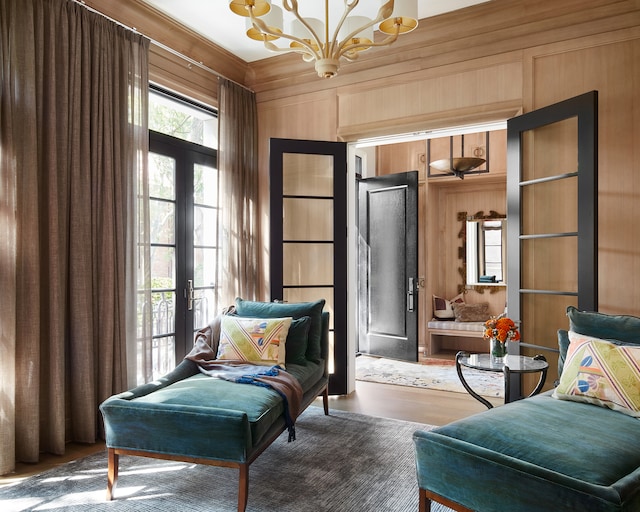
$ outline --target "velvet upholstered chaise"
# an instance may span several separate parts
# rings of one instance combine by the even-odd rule
[[[421,512],[430,510],[431,499],[459,511],[499,512],[640,512],[640,387],[640,318],[580,311],[568,307],[569,330],[558,331],[560,354],[559,362],[560,380],[555,390],[498,407],[429,431],[415,431],[414,441]]]
[[[191,462],[239,469],[238,510],[243,512],[247,506],[249,483],[249,465],[284,431],[289,429],[290,440],[295,437],[295,415],[310,405],[321,394],[323,398],[324,412],[328,415],[328,372],[327,368],[329,313],[323,312],[324,300],[305,303],[266,303],[240,300],[236,302],[234,315],[225,315],[197,334],[193,351],[173,371],[154,382],[145,384],[107,399],[100,407],[104,419],[108,460],[107,500],[112,499],[118,475],[119,455],[132,455]],[[280,367],[258,366],[248,377],[238,378],[234,368],[222,373],[223,378],[211,377],[219,370],[217,358],[236,349],[233,344],[222,345],[234,335],[233,325],[243,331],[247,322],[256,322],[268,330],[264,336],[253,336],[259,345],[276,339],[276,331],[284,325],[288,327],[284,345],[286,352],[284,364],[286,372],[276,371],[275,379],[272,370]],[[295,400],[292,394],[270,384],[280,377],[287,377],[300,395]],[[203,346],[207,351],[212,340],[221,344],[213,350],[215,362],[203,365]]]

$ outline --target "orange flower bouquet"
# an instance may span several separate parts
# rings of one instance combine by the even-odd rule
[[[510,340],[514,342],[520,340],[520,334],[514,321],[506,317],[501,318],[491,318],[485,322],[484,337],[490,339],[491,344],[490,353],[493,361],[497,363],[502,362],[507,352],[506,342]]]
[[[512,341],[516,341],[520,340],[520,336],[517,325],[510,318],[505,317],[501,318],[492,318],[486,321],[484,335],[485,338],[494,338],[503,343],[509,340]]]

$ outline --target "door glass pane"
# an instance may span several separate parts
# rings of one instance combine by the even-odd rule
[[[567,237],[529,239],[523,240],[522,245],[521,281],[523,289],[564,291],[562,292],[577,292],[578,264],[577,237],[572,235]]]
[[[283,284],[286,286],[311,285],[318,286],[333,285],[333,255],[334,247],[332,243],[321,244],[309,243],[300,244],[292,243],[287,243],[283,246],[284,260],[298,262],[294,265],[285,265],[283,269]]]
[[[528,235],[546,233],[561,233],[578,232],[578,176],[523,186],[521,198],[522,224],[522,234]]]
[[[331,197],[333,194],[333,157],[330,155],[323,155],[283,153],[283,195],[314,196],[326,196]]]
[[[217,224],[218,210],[215,208],[196,206],[194,208],[194,246],[202,246],[215,247],[217,244]]]
[[[194,203],[197,204],[210,206],[214,207],[218,205],[218,170],[212,167],[199,164],[194,164]]]
[[[526,150],[523,156],[522,181],[526,181],[564,174],[578,171],[577,116],[568,119],[531,130],[523,134],[523,146]]]
[[[175,167],[176,169],[175,159],[170,157],[153,153],[149,153],[149,193],[151,197],[171,200],[175,200]]]
[[[152,295],[153,313],[154,311],[153,322],[153,335],[156,336],[170,334],[174,334],[175,310],[175,293],[172,291],[155,291]]]
[[[194,287],[207,287],[216,285],[217,252],[215,248],[211,249],[205,248],[194,248]]]
[[[333,199],[286,198],[283,198],[283,240],[298,240],[333,241]]]
[[[203,288],[194,290],[193,317],[193,330],[195,331],[210,323],[214,319],[217,314],[217,302],[214,288]]]
[[[151,226],[150,235],[152,244],[175,244],[175,202],[163,201],[164,200],[151,199],[149,203],[150,211],[150,222]]]

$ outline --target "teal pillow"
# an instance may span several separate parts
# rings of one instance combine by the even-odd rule
[[[570,342],[569,340],[568,331],[561,328],[558,332],[558,340],[559,352],[558,365],[558,375],[561,376],[564,368],[564,364],[569,346]]]
[[[573,306],[567,307],[567,315],[571,324],[569,330],[581,334],[605,340],[616,340],[632,344],[639,344],[640,322],[640,318],[628,315],[613,315],[596,312],[588,312],[580,311]]]
[[[295,319],[306,316],[310,317],[308,344],[306,352],[306,359],[313,362],[320,362],[321,358],[322,322],[322,311],[326,302],[323,298],[314,302],[287,303],[275,302],[265,302],[249,301],[238,298],[236,300],[236,313],[240,316],[245,316],[263,318],[274,318],[290,316]]]
[[[306,364],[306,353],[308,345],[308,339],[310,324],[310,316],[305,316],[303,317],[292,321],[287,337],[285,347],[285,363],[302,365]]]

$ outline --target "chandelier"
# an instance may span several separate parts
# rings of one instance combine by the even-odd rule
[[[344,12],[334,28],[330,26],[329,0],[324,1],[324,21],[318,18],[300,16],[298,0],[282,0],[283,8],[293,16],[289,33],[283,32],[283,10],[268,0],[229,0],[229,7],[235,13],[246,18],[247,36],[255,40],[262,41],[267,49],[274,52],[299,52],[305,62],[315,61],[315,69],[320,77],[331,78],[337,74],[341,59],[352,61],[358,58],[359,53],[373,47],[389,45],[396,41],[399,35],[413,30],[418,26],[417,0],[377,0],[381,4],[375,19],[360,16],[350,15],[360,0],[344,0]],[[378,30],[387,36],[384,39],[375,43],[373,33],[376,25]],[[283,38],[289,41],[289,46],[279,46],[272,42]],[[306,0],[308,4],[312,3],[319,4],[319,0]]]

